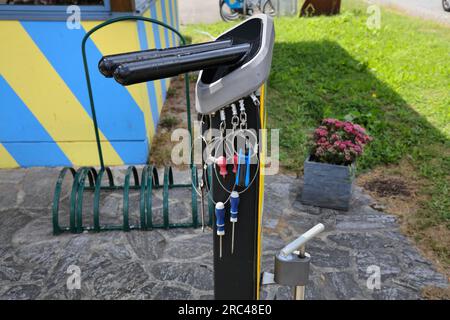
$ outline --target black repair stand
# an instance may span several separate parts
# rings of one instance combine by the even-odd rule
[[[232,238],[231,234],[232,224],[230,220],[230,201],[226,203],[225,226],[226,232],[222,240],[222,258],[219,257],[219,238],[216,234],[216,225],[214,220],[213,244],[214,248],[214,294],[216,300],[254,300],[258,298],[259,264],[259,244],[261,240],[259,227],[260,199],[259,190],[260,180],[258,167],[260,163],[250,164],[250,179],[255,178],[253,182],[245,192],[240,195],[238,222],[235,226],[235,244],[234,253],[231,255],[231,244]],[[212,195],[215,202],[224,202],[229,198],[229,193],[225,192],[219,183],[218,177],[227,189],[231,190],[235,182],[235,175],[232,171],[232,164],[228,164],[227,168],[228,174],[224,180],[220,175],[218,165],[215,169],[218,173],[212,172]],[[259,130],[261,126],[259,107],[255,106],[251,98],[247,97],[245,101],[247,116],[248,129],[255,129],[259,146]],[[219,128],[220,120],[219,113],[212,115],[212,128]],[[226,108],[226,119],[232,119],[231,108]],[[228,120],[226,129],[231,129],[231,125]],[[242,191],[245,187],[236,187],[238,191]],[[214,211],[211,215],[215,218]]]

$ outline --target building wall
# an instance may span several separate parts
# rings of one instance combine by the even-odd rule
[[[0,21],[0,168],[27,167],[32,166],[99,165],[92,119],[81,54],[81,41],[86,32],[102,21],[83,21],[80,29],[68,29],[65,21],[11,21]],[[93,34],[86,45],[95,104],[105,163],[109,165],[140,164],[148,161],[149,145],[154,134],[169,83],[168,79],[123,87],[111,79],[104,78],[97,69],[98,62],[103,55],[154,48],[163,48],[179,44],[177,36],[168,30],[149,23],[141,22],[121,22],[104,28]],[[144,14],[178,28],[177,0],[156,0]]]
[[[221,21],[219,6],[219,0],[185,0],[179,2],[180,9],[180,24],[183,25],[198,23],[213,23]]]

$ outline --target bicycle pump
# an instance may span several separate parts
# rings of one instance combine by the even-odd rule
[[[325,228],[323,224],[320,223],[315,226],[281,249],[279,253],[275,255],[274,274],[268,273],[267,272],[263,274],[263,284],[266,285],[277,283],[276,284],[289,286],[293,288],[293,300],[305,300],[305,287],[308,281],[309,277],[311,256],[305,250],[306,243],[322,232]]]
[[[264,155],[263,144],[260,140],[260,129],[265,129],[265,106],[264,99],[265,83],[269,75],[274,41],[274,27],[272,18],[264,14],[257,14],[219,36],[214,42],[159,50],[148,50],[103,57],[99,64],[100,71],[107,77],[113,76],[118,83],[127,85],[165,78],[188,72],[200,70],[196,88],[196,107],[202,126],[201,137],[192,137],[190,141],[202,138],[202,185],[206,187],[209,212],[215,235],[213,240],[214,254],[214,291],[216,299],[255,299],[259,297],[260,276],[261,228],[264,188],[264,178],[263,171]],[[208,140],[205,131],[215,129],[220,134]]]

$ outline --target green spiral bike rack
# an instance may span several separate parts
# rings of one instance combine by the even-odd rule
[[[157,169],[152,165],[145,165],[141,173],[141,180],[136,166],[129,166],[126,171],[123,184],[119,185],[115,184],[111,168],[105,167],[97,122],[92,89],[89,73],[85,48],[87,39],[95,32],[102,28],[114,23],[128,20],[149,22],[168,29],[176,34],[180,40],[182,45],[185,45],[185,39],[176,29],[164,23],[154,19],[137,16],[124,16],[105,21],[87,32],[82,41],[82,54],[85,73],[100,164],[98,172],[94,167],[81,167],[76,170],[71,167],[64,167],[61,171],[57,180],[54,194],[52,212],[53,231],[55,235],[65,232],[78,233],[85,231],[100,231],[119,230],[128,231],[136,229],[143,230],[150,230],[156,228],[197,228],[199,224],[198,220],[197,197],[198,178],[197,169],[191,162],[191,184],[174,184],[172,169],[169,165],[164,169],[163,184],[160,184]],[[188,223],[169,223],[169,190],[175,188],[191,188],[192,221]],[[123,193],[122,225],[100,225],[100,194],[102,190],[119,191]],[[69,226],[60,226],[59,219],[59,207],[63,182],[69,172],[73,179],[70,197]],[[162,189],[163,199],[163,223],[153,224],[152,199],[152,190]],[[139,190],[139,223],[131,225],[129,219],[129,190]],[[93,205],[93,223],[88,225],[83,224],[83,197],[84,191],[94,192]],[[185,82],[188,130],[192,141],[192,135],[189,90],[189,78],[187,72],[184,76]],[[209,205],[209,224],[211,224],[211,205]],[[105,172],[107,177],[107,183],[102,185]]]

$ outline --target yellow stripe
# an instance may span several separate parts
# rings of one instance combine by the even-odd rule
[[[171,0],[162,0],[160,1],[165,1],[165,12],[166,20],[168,25],[171,25],[170,14],[170,10],[169,1]],[[168,30],[168,36],[169,42],[168,47],[169,45],[172,47],[176,45],[173,43],[173,39],[174,39],[172,35],[173,33],[172,31]],[[166,79],[166,91],[169,89],[171,81],[171,78],[167,78],[169,79]]]
[[[164,22],[162,6],[162,1],[165,1],[163,0],[159,0],[155,3],[157,14],[157,19],[162,22]],[[165,28],[161,26],[158,26],[159,35],[161,46],[162,48],[166,48],[170,45],[166,43],[165,36],[164,32]],[[170,80],[166,80],[166,90],[167,90],[170,84]],[[158,103],[158,110],[162,110],[162,103]],[[158,81],[160,82],[161,90],[163,90],[163,85],[162,81]],[[163,94],[159,93],[157,94],[161,96],[161,102],[162,100],[162,95]]]
[[[148,47],[149,49],[153,49],[156,47],[155,42],[153,28],[156,27],[153,23],[145,23],[145,26],[147,38]],[[150,11],[151,10],[148,10],[142,15],[147,18],[151,18]]]
[[[141,50],[137,26],[137,22],[123,22],[110,25],[94,33],[91,37],[92,40],[103,55],[114,54]],[[154,130],[154,126],[151,114],[150,104],[148,94],[146,83],[141,83],[125,87],[128,91],[142,111],[144,115],[144,119],[147,132],[149,139],[151,140]],[[100,23],[97,21],[87,21],[82,23],[83,28],[88,31]]]
[[[163,87],[164,84],[162,80],[158,80],[155,82],[157,82],[155,86],[157,95],[158,107],[160,114],[163,106],[163,97],[162,93]],[[166,87],[167,87],[167,83],[169,82],[167,78],[166,80]],[[165,89],[167,90],[167,88]]]
[[[257,286],[257,290],[256,294],[257,300],[259,300],[260,290],[260,277],[262,241],[262,220],[263,212],[264,194],[265,160],[265,154],[266,150],[260,150],[259,177],[259,190],[258,213],[258,224],[257,247],[257,271],[256,276]],[[260,109],[261,129],[266,129],[265,118],[265,85],[262,85],[261,90],[260,105]],[[266,146],[266,135],[267,134],[263,133],[261,138],[262,142],[259,146]]]
[[[19,165],[2,144],[0,144],[0,168],[15,168],[19,167]]]
[[[165,13],[167,24],[171,26],[170,12],[170,8],[169,3],[170,0],[161,0],[165,2]],[[170,46],[174,46],[173,39],[174,39],[172,35],[173,33],[172,31],[168,30],[168,34]]]
[[[174,20],[174,28],[177,29],[178,23],[178,9],[177,11],[178,5],[177,0],[172,0],[172,4]],[[181,44],[180,41],[181,41],[177,36],[176,38],[177,44]],[[179,32],[181,31],[179,30],[178,30]]]
[[[179,23],[178,18],[179,20],[178,13],[178,0],[172,0],[173,2],[173,8],[175,19],[175,27],[178,27]],[[179,44],[181,44],[181,40],[177,39],[179,40],[177,40]],[[179,32],[181,31],[179,30],[178,30]]]
[[[162,1],[165,1],[163,0],[159,0],[155,3],[157,14],[157,20],[158,20],[162,22],[164,21],[163,17],[162,8]],[[165,40],[164,31],[164,27],[160,26],[158,26],[159,35],[160,41],[162,48],[166,48],[168,46]]]
[[[148,47],[150,49],[152,49],[156,48],[156,44],[154,36],[154,28],[158,28],[158,26],[152,23],[146,23],[146,31]],[[157,80],[159,81],[154,81],[154,85],[156,94],[157,105],[157,109],[160,110],[162,105],[162,104],[161,81]],[[144,17],[151,18],[150,11],[151,10],[148,10],[144,13]],[[153,130],[156,130],[156,126],[155,124],[155,129]]]
[[[0,30],[0,43],[8,44],[0,53],[0,71],[17,94],[46,130],[73,164],[82,165],[92,165],[99,164],[97,152],[95,143],[91,143],[85,152],[80,152],[76,147],[76,143],[61,144],[60,142],[92,141],[94,137],[92,120],[74,95],[61,78],[18,21],[3,21]],[[123,162],[104,135],[100,133],[103,149],[104,157],[108,164],[119,165]]]
[[[154,28],[162,29],[162,28],[155,24],[151,23],[147,23],[146,25],[146,29],[148,45],[149,49],[156,48],[156,43],[154,37]],[[157,108],[160,112],[161,111],[163,103],[162,98],[162,81],[160,80],[156,80],[154,81],[155,93],[156,91]],[[151,18],[150,11],[149,9],[144,15],[146,17]],[[155,129],[156,131],[156,127],[155,125]],[[159,31],[158,34],[160,35]]]

